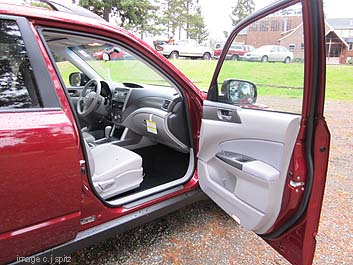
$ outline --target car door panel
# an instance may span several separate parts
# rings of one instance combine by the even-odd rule
[[[313,260],[327,169],[330,137],[323,114],[325,87],[325,34],[323,5],[322,0],[282,0],[274,3],[242,20],[230,34],[216,67],[204,105],[204,109],[200,132],[198,174],[201,189],[224,210],[244,227],[258,234],[279,253],[293,264],[311,264]],[[243,82],[239,76],[236,68],[242,65],[233,67],[232,71],[228,68],[222,73],[224,60],[231,44],[240,32],[255,22],[298,3],[301,2],[304,29],[303,33],[305,50],[304,65],[302,110],[301,115],[291,114],[262,109],[255,105],[244,104],[229,97],[233,91],[233,85]],[[226,104],[221,102],[228,102],[228,110],[236,111],[240,121],[236,123],[229,118],[217,119],[217,112],[225,114]],[[252,104],[257,100],[257,93],[254,93]],[[224,73],[235,73],[231,76]],[[221,76],[226,79],[219,80]],[[239,107],[232,106],[237,103]]]
[[[252,109],[243,109],[227,104],[204,101],[204,107],[205,111],[203,116],[200,137],[199,162],[198,166],[201,174],[207,178],[200,178],[200,184],[202,189],[214,195],[209,196],[220,204],[222,208],[245,227],[259,234],[265,233],[274,223],[280,211],[284,185],[291,156],[299,130],[301,116],[292,114],[256,110]],[[236,119],[225,121],[217,114],[225,110],[232,112]]]
[[[0,128],[0,168],[2,168],[0,190],[1,195],[0,228],[0,248],[2,252],[0,256],[0,263],[7,261],[3,259],[7,257],[26,256],[43,249],[69,240],[74,238],[80,226],[81,188],[81,177],[79,161],[79,147],[77,137],[71,122],[62,110],[54,111],[45,111],[9,113],[0,113]]]
[[[22,78],[17,75],[15,86],[7,79],[1,78],[1,88],[2,92],[0,103],[0,171],[0,264],[12,261],[19,257],[24,257],[70,240],[75,237],[80,227],[82,183],[82,178],[80,162],[83,158],[81,150],[76,127],[66,105],[61,90],[55,90],[52,76],[47,68],[47,63],[44,59],[42,53],[28,21],[21,17],[1,17],[1,32],[5,37],[0,41],[3,48],[2,55],[6,52],[11,55],[13,67],[6,71],[16,73],[16,65],[20,65]],[[22,101],[22,95],[26,96],[26,90],[30,96],[27,104],[21,105]],[[10,37],[16,35],[16,40]]]

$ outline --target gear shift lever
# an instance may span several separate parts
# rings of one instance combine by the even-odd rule
[[[112,131],[112,126],[106,126],[105,129],[105,138],[109,139],[108,138],[110,137],[111,129]]]

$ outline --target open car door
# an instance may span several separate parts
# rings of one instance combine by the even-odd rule
[[[293,264],[312,264],[316,242],[315,237],[317,233],[327,170],[330,135],[323,116],[325,77],[325,32],[322,0],[284,0],[273,4],[247,17],[236,26],[225,45],[215,71],[207,98],[204,102],[199,147],[198,173],[201,189],[225,211],[244,227],[256,233]],[[300,114],[295,114],[259,108],[255,105],[257,90],[255,83],[234,79],[218,80],[228,50],[237,35],[250,25],[258,22],[265,17],[299,4],[301,6],[303,23],[299,26],[305,42],[302,107]],[[237,62],[237,67],[242,68],[242,62]]]

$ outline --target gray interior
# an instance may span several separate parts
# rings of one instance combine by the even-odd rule
[[[142,157],[135,153],[124,148],[108,143],[92,147],[91,147],[86,143],[85,145],[88,156],[91,175],[92,177],[92,181],[96,190],[102,198],[106,199],[128,191],[137,188],[143,180]]]
[[[289,163],[299,130],[301,116],[283,113],[241,108],[227,104],[205,101],[201,130],[198,168],[201,188],[218,204],[229,214],[244,227],[259,234],[266,233],[274,223],[279,213],[282,201],[282,196]],[[226,112],[232,113],[232,117],[238,117],[232,121],[225,120],[216,113]]]
[[[82,135],[86,144],[91,175],[94,188],[106,201],[113,205],[121,205],[163,192],[186,182],[192,177],[195,165],[194,154],[190,140],[184,100],[178,89],[155,69],[135,56],[133,51],[126,50],[130,57],[129,62],[142,64],[155,71],[158,76],[158,82],[144,83],[132,82],[133,80],[124,81],[124,76],[120,75],[118,81],[106,80],[96,72],[90,63],[96,61],[104,66],[105,62],[94,57],[94,53],[106,47],[112,46],[125,50],[116,43],[107,42],[94,37],[81,36],[74,33],[64,33],[50,30],[44,30],[43,35],[56,61],[70,61],[89,80],[96,80],[91,87],[79,86],[72,86],[66,87],[72,104],[79,114],[77,104],[89,102],[82,91],[87,91],[87,96],[96,93],[97,105],[86,116],[78,114]],[[153,156],[163,156],[160,160],[169,166],[172,173],[158,169],[163,167],[163,163],[158,166],[159,159]],[[153,131],[147,128],[148,123],[155,127]],[[125,59],[121,61],[113,61],[109,63],[123,63]],[[86,108],[90,110],[89,106],[78,105]],[[90,51],[88,47],[96,47]],[[102,87],[100,93],[98,87]],[[99,69],[100,73],[104,67]]]

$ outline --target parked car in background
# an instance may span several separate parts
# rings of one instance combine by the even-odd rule
[[[188,40],[181,40],[174,43],[176,44],[166,44],[156,45],[156,50],[161,54],[168,58],[172,59],[176,59],[180,57],[197,58],[201,58],[205,60],[207,60],[211,59],[212,54],[212,50],[208,47],[201,45],[198,44],[196,40],[190,39],[186,39]]]
[[[289,51],[286,47],[278,45],[264,45],[266,46],[262,46],[254,51],[246,53],[244,57],[244,60],[248,61],[269,62],[279,62],[290,63],[293,59],[293,53]]]
[[[228,60],[237,60],[235,61],[241,60],[244,58],[243,57],[246,53],[254,51],[256,49],[251,45],[247,45],[239,43],[233,43],[227,53],[226,58]],[[213,57],[216,59],[219,59],[223,49],[223,45],[218,45],[218,49],[217,47],[214,51]]]
[[[164,45],[168,43],[168,40],[154,40],[153,43],[154,46],[156,50],[157,48],[156,47],[159,45]]]
[[[109,60],[125,60],[132,59],[132,56],[131,56],[123,50],[118,47],[108,47],[104,49],[103,50],[92,53],[93,57],[98,60],[103,60],[103,54],[107,54]]]

